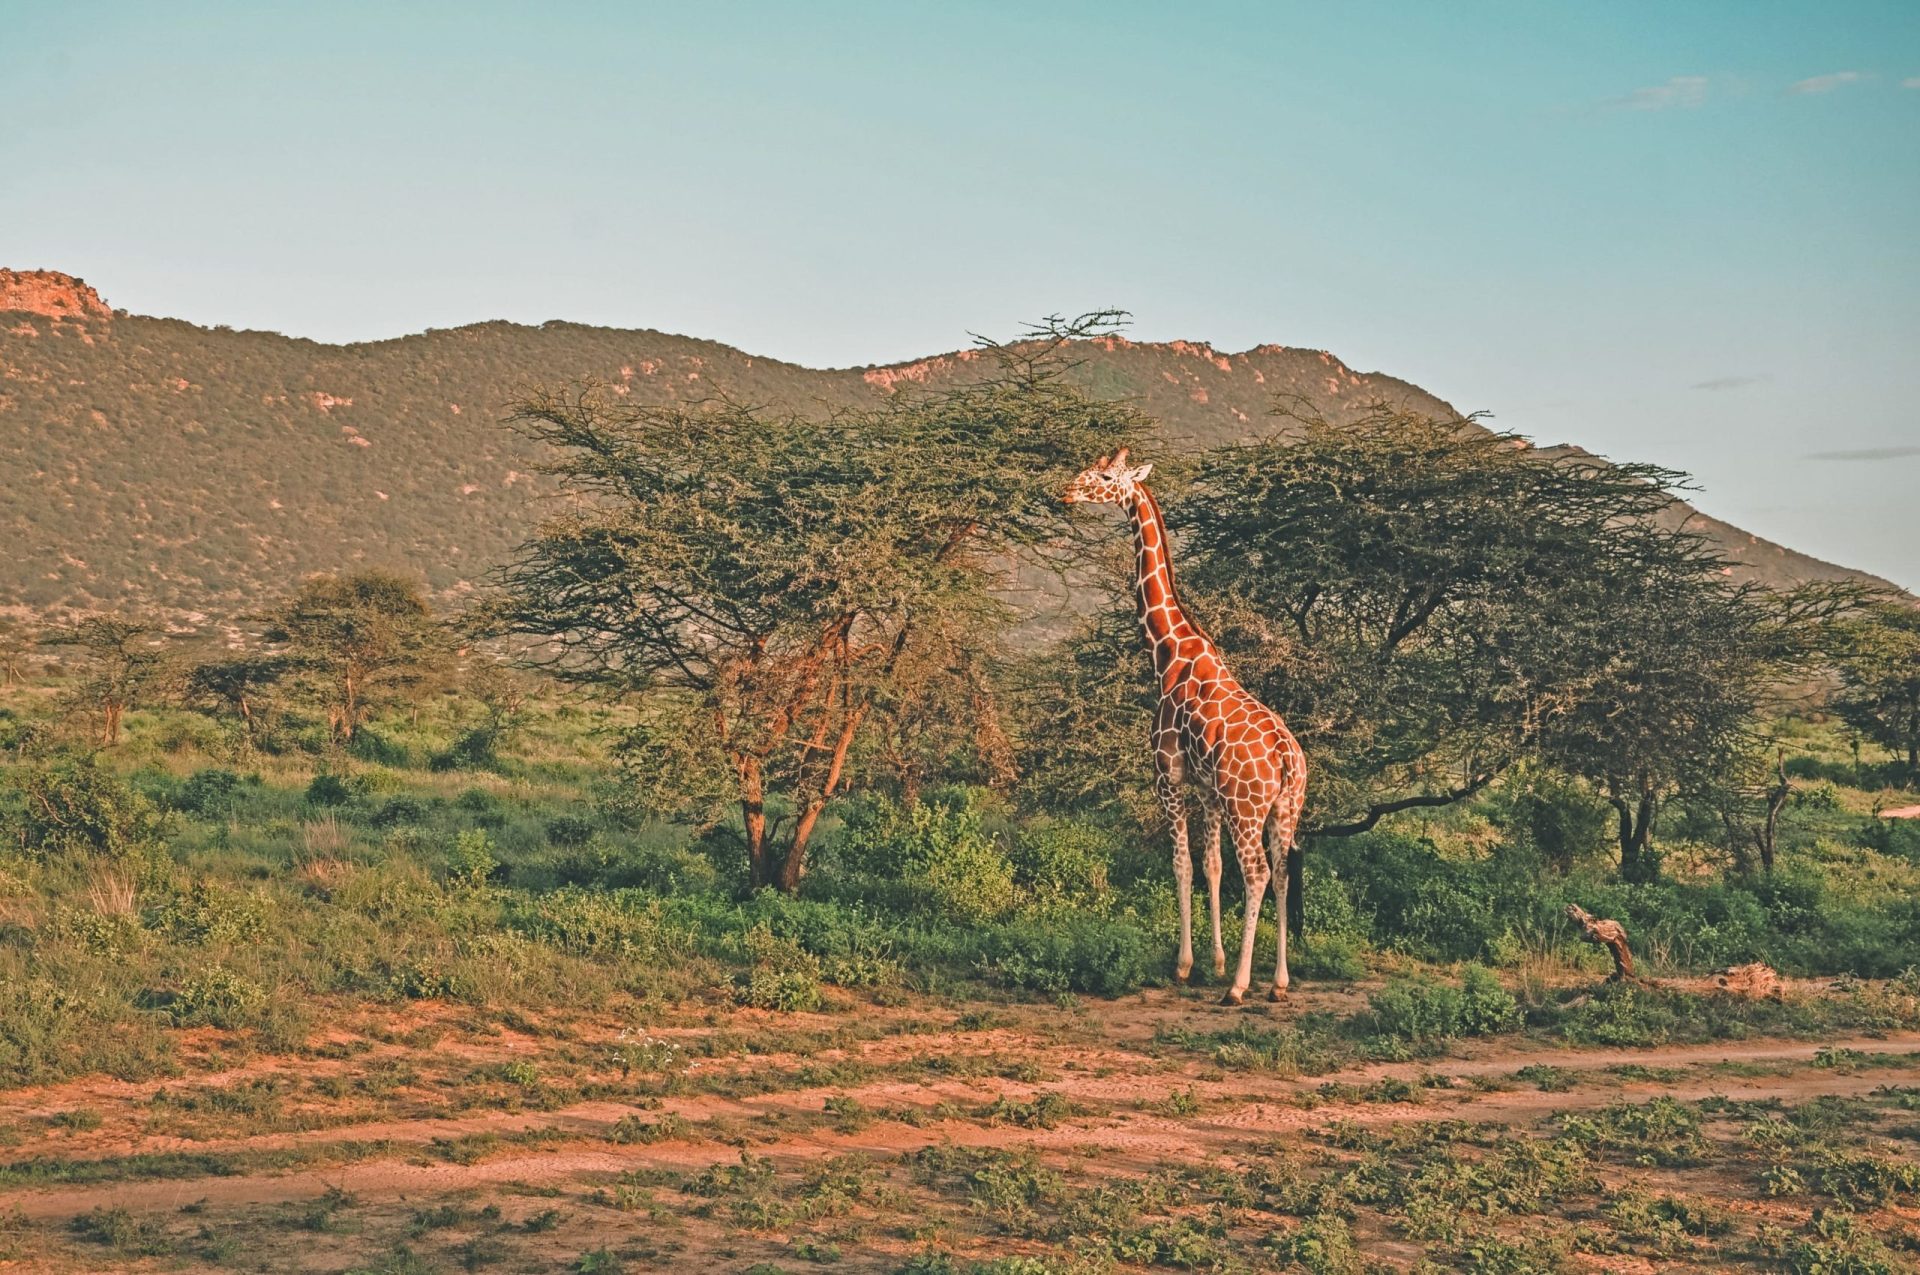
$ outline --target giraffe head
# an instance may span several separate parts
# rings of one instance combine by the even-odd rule
[[[1104,457],[1081,473],[1069,484],[1062,497],[1066,503],[1102,503],[1127,504],[1133,500],[1139,485],[1152,471],[1152,463],[1133,467],[1128,466],[1128,449],[1123,448],[1110,459]]]

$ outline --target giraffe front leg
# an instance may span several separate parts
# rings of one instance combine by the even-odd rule
[[[1215,978],[1222,976],[1226,973],[1226,959],[1222,939],[1221,883],[1223,868],[1221,849],[1221,819],[1217,811],[1209,807],[1203,813],[1205,844],[1203,863],[1208,889]]]
[[[1156,789],[1170,824],[1173,843],[1173,868],[1179,912],[1180,938],[1176,975],[1180,983],[1188,981],[1193,963],[1192,944],[1192,891],[1193,869],[1189,843],[1187,814],[1177,779],[1164,768],[1156,781]]]
[[[1236,854],[1243,875],[1246,901],[1241,947],[1234,982],[1221,1003],[1228,1005],[1241,1005],[1251,982],[1253,954],[1259,915],[1271,872],[1261,838],[1261,819],[1234,817],[1232,831]]]

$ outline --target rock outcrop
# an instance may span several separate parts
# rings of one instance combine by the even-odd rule
[[[92,318],[111,318],[112,312],[96,291],[81,279],[57,271],[41,270],[17,271],[0,268],[0,312],[29,312],[57,319]]]

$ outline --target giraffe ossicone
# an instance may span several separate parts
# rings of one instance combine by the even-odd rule
[[[1288,988],[1285,858],[1292,847],[1305,797],[1305,755],[1283,720],[1235,679],[1212,641],[1187,614],[1174,584],[1170,541],[1158,503],[1144,483],[1152,465],[1129,466],[1127,448],[1083,471],[1062,493],[1066,503],[1120,504],[1132,519],[1135,547],[1135,592],[1140,625],[1152,658],[1160,698],[1152,735],[1157,793],[1171,825],[1181,928],[1177,975],[1184,983],[1192,967],[1192,864],[1187,815],[1188,788],[1198,799],[1205,840],[1203,866],[1207,881],[1216,975],[1224,973],[1220,894],[1222,827],[1228,831],[1247,891],[1237,971],[1224,1003],[1240,1004],[1251,982],[1254,940],[1267,886],[1272,885],[1277,907],[1277,954],[1271,997],[1278,1000]]]

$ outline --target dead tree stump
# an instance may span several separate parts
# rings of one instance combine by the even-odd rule
[[[1564,915],[1582,927],[1586,941],[1607,948],[1614,962],[1614,970],[1608,981],[1634,980],[1633,964],[1626,931],[1620,923],[1613,920],[1596,918],[1576,904],[1568,904]]]
[[[1730,995],[1753,999],[1780,998],[1783,990],[1778,974],[1766,964],[1757,962],[1730,968],[1715,976],[1715,986]]]

